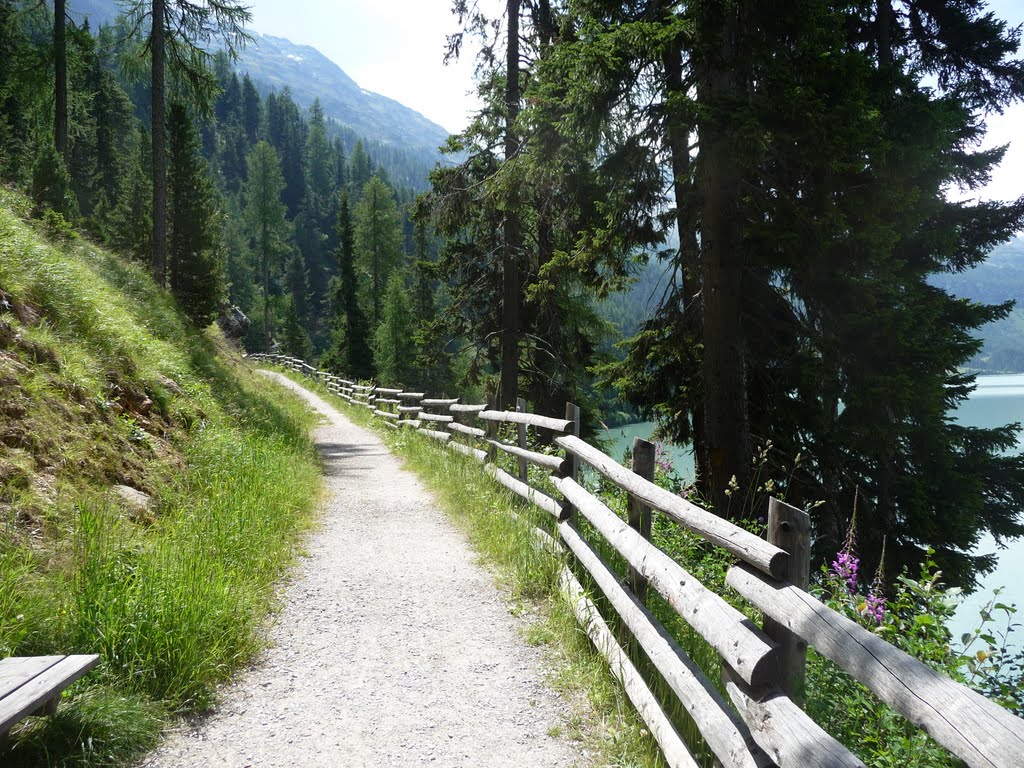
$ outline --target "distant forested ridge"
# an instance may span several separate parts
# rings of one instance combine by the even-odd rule
[[[1007,301],[1015,301],[1015,307],[1007,317],[989,324],[979,330],[985,346],[967,363],[967,368],[988,373],[1013,373],[1024,372],[1024,240],[1017,238],[1007,243],[997,246],[983,263],[963,273],[939,274],[932,279],[933,284],[957,296],[988,304],[1000,304]]]

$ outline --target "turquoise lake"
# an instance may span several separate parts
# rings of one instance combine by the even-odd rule
[[[1015,603],[1024,610],[1024,540],[1017,540],[1000,550],[989,536],[979,544],[978,551],[982,553],[996,553],[999,559],[997,568],[982,581],[982,586],[975,594],[966,598],[958,609],[952,628],[955,635],[970,631],[976,626],[979,609],[989,601],[995,588],[1003,587],[999,600],[1008,604]],[[961,406],[956,415],[961,422],[972,426],[993,427],[1013,422],[1024,422],[1024,374],[979,376],[977,389],[968,401]],[[605,432],[604,436],[610,440],[610,455],[621,460],[625,449],[631,445],[634,437],[650,439],[655,427],[654,422],[641,422],[614,428]],[[676,466],[684,477],[693,477],[692,455],[687,448],[669,445],[664,448],[670,453]],[[1018,441],[1018,449],[1024,450],[1024,437]]]

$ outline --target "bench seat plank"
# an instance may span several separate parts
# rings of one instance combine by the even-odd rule
[[[11,657],[0,660],[0,700],[5,698],[29,680],[47,669],[62,660],[64,656],[55,655],[51,656],[25,657]]]
[[[42,709],[49,703],[56,700],[65,689],[96,666],[100,660],[97,654],[73,655],[62,657],[40,657],[44,659],[57,659],[56,663],[51,663],[33,676],[23,680],[22,684],[0,699],[0,734],[5,734],[14,723],[27,716]],[[20,662],[32,661],[32,659],[4,660],[10,663],[5,665],[15,667],[15,661],[22,670],[28,667]]]

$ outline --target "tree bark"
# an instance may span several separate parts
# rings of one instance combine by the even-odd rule
[[[502,257],[502,282],[503,286],[500,387],[500,403],[506,408],[513,408],[518,396],[521,287],[521,280],[519,260],[522,247],[521,223],[518,218],[518,196],[513,188],[509,193],[503,228],[504,246]],[[520,90],[519,67],[519,24],[521,0],[507,0],[506,111],[506,121],[504,141],[505,163],[514,159],[519,151],[519,141],[515,131],[515,123],[519,113]]]
[[[264,349],[265,353],[269,354],[271,350],[270,315],[269,302],[269,259],[270,239],[269,234],[266,230],[266,225],[264,222],[264,230],[261,244],[262,256],[262,273],[264,312]]]
[[[54,138],[55,148],[67,166],[69,160],[68,133],[67,59],[66,38],[66,0],[54,0],[54,33],[53,38],[55,62],[55,93]]]
[[[893,11],[890,0],[877,0],[877,8],[876,12],[878,33],[878,62],[880,68],[888,68],[892,62],[891,37],[891,23]]]
[[[152,271],[154,278],[159,285],[164,286],[166,281],[167,223],[167,169],[165,149],[166,141],[165,98],[166,0],[152,0],[152,23],[150,40],[151,56],[151,84],[152,118],[151,127],[153,183],[152,209],[153,227],[153,242]]]
[[[703,336],[700,295],[701,276],[700,251],[693,214],[695,193],[691,179],[690,135],[692,126],[675,118],[670,108],[666,118],[666,143],[670,157],[673,176],[673,192],[676,204],[675,220],[679,244],[677,261],[682,273],[680,288],[683,305],[683,334],[686,343],[695,347],[701,344]],[[691,421],[691,440],[693,448],[697,490],[703,497],[709,494],[707,449],[704,422],[704,414],[699,385],[699,371],[693,371],[687,384]],[[681,40],[675,40],[666,50],[663,61],[665,72],[665,100],[686,98],[688,86],[684,83]]]
[[[750,463],[745,354],[741,316],[743,308],[742,281],[744,264],[741,236],[741,171],[737,156],[735,108],[746,96],[739,61],[740,10],[723,3],[719,14],[712,12],[705,20],[707,27],[703,38],[713,42],[700,64],[698,87],[708,115],[700,126],[699,180],[702,200],[701,261],[704,339],[702,364],[707,473],[714,512],[725,517],[743,516],[742,497],[748,490]],[[740,492],[729,492],[730,481],[734,476]]]

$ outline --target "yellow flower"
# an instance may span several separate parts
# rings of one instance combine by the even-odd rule
[[[985,650],[980,650],[976,653],[976,657],[979,662],[983,662],[990,656]]]

